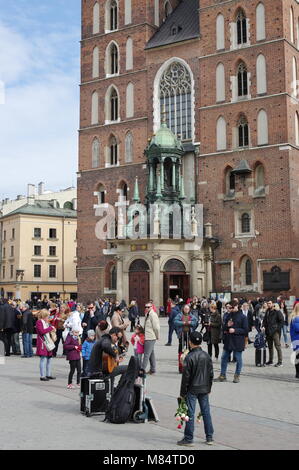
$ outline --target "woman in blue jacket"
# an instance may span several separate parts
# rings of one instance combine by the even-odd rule
[[[290,321],[290,333],[293,349],[296,353],[295,367],[296,369],[296,378],[299,379],[299,304],[296,304],[293,313],[291,314]]]
[[[88,376],[89,370],[88,365],[92,350],[95,343],[95,339],[96,335],[94,330],[89,330],[87,334],[87,338],[84,342],[82,346],[83,369],[83,377],[84,377]]]

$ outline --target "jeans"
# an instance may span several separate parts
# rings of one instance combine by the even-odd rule
[[[222,376],[226,376],[226,374],[229,358],[232,351],[223,350],[222,356],[221,359],[221,374]],[[234,357],[236,360],[236,369],[235,373],[236,375],[240,375],[243,366],[242,355],[243,352],[235,351],[234,352]]]
[[[175,330],[173,323],[170,323],[169,325],[168,340],[168,344],[172,344],[172,339],[173,333]]]
[[[156,340],[146,340],[144,346],[144,358],[142,367],[145,371],[148,364],[148,360],[150,363],[150,369],[152,373],[156,372],[156,362],[154,350]]]
[[[287,333],[288,327],[287,325],[283,325],[282,334],[283,332],[284,341],[285,345],[288,344],[288,335]]]
[[[185,440],[189,442],[193,442],[195,417],[196,400],[198,400],[202,416],[204,423],[204,427],[207,440],[212,440],[214,432],[210,411],[209,398],[209,394],[198,394],[197,396],[190,393],[188,393],[186,397],[186,402],[188,407],[188,411],[189,421],[186,423],[184,435]]]
[[[136,361],[137,359],[138,367],[139,368],[143,367],[142,366],[143,359],[143,355],[142,353],[138,353],[135,351],[134,350],[134,354]]]
[[[274,352],[273,343],[273,341],[277,352],[278,358],[278,362],[281,363],[282,363],[282,353],[280,341],[280,334],[281,333],[277,332],[272,336],[267,336],[267,342],[269,350],[269,361],[272,362],[273,362]]]
[[[51,363],[52,357],[41,356],[40,359],[40,374],[41,378],[50,377],[51,375]]]
[[[19,331],[18,333],[14,333],[12,336],[12,342],[11,340],[13,354],[21,354],[20,344],[19,337]]]
[[[32,341],[32,334],[27,333],[23,333],[22,336],[23,348],[24,352],[24,356],[28,357],[32,357],[33,356]]]

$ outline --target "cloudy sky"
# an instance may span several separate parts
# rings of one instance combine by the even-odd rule
[[[76,181],[79,116],[80,44],[80,0],[0,0],[0,93],[1,97],[0,116],[0,198],[15,197],[19,194],[25,194],[27,183],[37,184],[41,181],[46,182],[46,189],[56,190],[75,185]],[[3,100],[2,85],[5,91]]]

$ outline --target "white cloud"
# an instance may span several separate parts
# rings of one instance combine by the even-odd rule
[[[77,131],[79,124],[79,53],[76,49],[78,41],[78,31],[69,31],[64,34],[59,31],[52,31],[43,37],[38,34],[27,37],[6,26],[0,24],[0,58],[1,70],[0,79],[4,79],[6,86],[6,103],[0,106],[0,169],[1,175],[0,198],[14,197],[25,192],[27,183],[45,181],[48,189],[60,189],[76,183],[77,155]],[[74,45],[71,52],[66,54],[68,44]]]

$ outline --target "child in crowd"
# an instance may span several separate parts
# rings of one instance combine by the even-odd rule
[[[135,329],[135,333],[132,335],[131,342],[134,348],[135,357],[137,361],[140,368],[142,363],[144,351],[145,336],[143,326],[142,328],[139,324]]]
[[[88,366],[89,361],[91,354],[91,352],[95,343],[95,331],[90,329],[87,333],[87,338],[84,342],[82,346],[83,369],[83,375],[84,377],[88,376],[88,371],[89,373]]]
[[[73,330],[68,335],[65,342],[64,347],[67,357],[65,358],[69,361],[70,367],[70,371],[68,379],[68,384],[67,389],[73,389],[75,388],[72,383],[75,370],[77,370],[77,387],[80,387],[81,367],[81,351],[82,349],[81,340],[79,336],[80,332]]]

